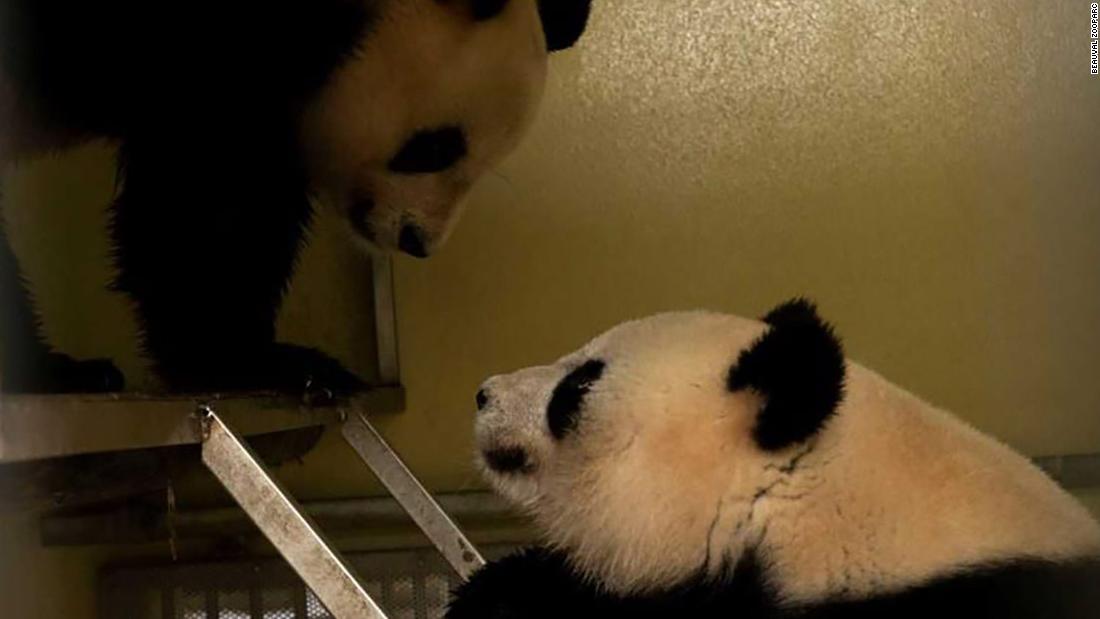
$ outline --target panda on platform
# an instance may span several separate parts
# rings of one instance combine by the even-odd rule
[[[844,357],[840,343],[810,303],[798,299],[772,310],[762,322],[706,312],[664,314],[620,325],[555,363],[488,379],[479,393],[476,440],[485,473],[497,491],[530,513],[547,541],[545,548],[529,550],[488,565],[457,591],[447,617],[727,617],[760,618],[921,617],[1100,618],[1100,527],[1087,511],[1024,457]]]
[[[347,392],[361,386],[360,380],[320,351],[274,341],[275,317],[311,217],[313,196],[336,210],[353,237],[370,246],[425,257],[444,241],[472,184],[516,146],[535,115],[547,74],[547,52],[570,47],[585,30],[590,0],[294,0],[274,2],[239,0],[3,0],[0,4],[0,167],[89,139],[109,139],[119,143],[119,188],[111,213],[117,286],[134,300],[146,351],[169,388],[180,390],[267,389]],[[122,388],[122,374],[107,360],[79,361],[51,349],[42,338],[15,259],[0,225],[0,338],[5,391],[102,391]]]

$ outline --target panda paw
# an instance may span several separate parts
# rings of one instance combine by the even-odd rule
[[[185,354],[159,359],[156,368],[170,391],[185,393],[240,392],[275,392],[302,398],[305,405],[327,405],[365,389],[365,383],[331,357],[315,349],[283,343],[272,342],[258,347],[218,350],[187,350]]]
[[[251,392],[275,392],[301,398],[306,406],[331,404],[365,389],[365,383],[331,357],[315,349],[288,344],[272,342],[258,347],[226,348],[219,350],[185,350],[180,354],[157,360],[157,371],[170,391],[184,393]]]
[[[65,354],[53,352],[45,352],[22,360],[5,369],[0,381],[0,390],[10,393],[102,393],[119,391],[123,389],[125,382],[123,375],[111,361],[106,359],[77,360]]]
[[[348,370],[337,360],[315,349],[287,344],[277,343],[265,355],[265,359],[260,368],[267,371],[259,379],[267,383],[263,387],[294,395],[301,395],[307,405],[325,405],[363,390],[367,386],[360,378]]]

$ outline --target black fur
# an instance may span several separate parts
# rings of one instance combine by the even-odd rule
[[[546,414],[549,430],[554,438],[560,440],[574,428],[579,420],[579,413],[585,396],[593,385],[601,378],[606,364],[601,360],[594,359],[586,362],[569,373],[556,386],[549,401]]]
[[[419,131],[409,138],[398,152],[388,163],[388,169],[396,173],[412,175],[434,173],[448,169],[467,154],[467,145],[464,133],[460,127],[449,126]]]
[[[759,619],[927,619],[931,617],[978,617],[994,619],[1083,619],[1100,617],[1100,561],[1083,561],[1063,564],[1036,560],[977,567],[957,574],[949,574],[902,590],[861,600],[843,601],[828,599],[797,607],[784,606],[767,579],[765,566],[750,552],[736,567],[713,579],[697,575],[668,590],[633,596],[621,596],[608,593],[574,575],[562,553],[541,549],[529,549],[487,565],[456,591],[446,615],[447,619],[533,619],[605,617],[712,619],[740,617]]]
[[[813,304],[803,299],[795,299],[772,310],[763,320],[772,327],[749,348],[743,351],[728,375],[728,387],[732,392],[750,388],[761,394],[766,401],[758,415],[753,432],[757,444],[764,450],[778,450],[808,439],[816,433],[836,410],[843,397],[844,388],[845,364],[843,349],[832,328],[819,317]]]
[[[3,0],[0,4],[0,58],[19,95],[20,108],[33,111],[36,123],[73,141],[98,136],[120,140],[120,188],[114,204],[112,228],[118,289],[130,295],[138,309],[144,347],[170,388],[178,390],[271,389],[329,394],[356,390],[362,383],[334,360],[318,351],[274,342],[274,320],[310,220],[309,185],[298,141],[301,112],[329,76],[368,39],[382,0],[199,0],[183,3],[136,0]],[[121,389],[122,376],[108,361],[79,362],[52,351],[40,336],[14,257],[0,234],[0,298],[5,299],[0,334],[4,344],[5,391],[93,391]],[[466,153],[465,138],[457,128],[444,128],[428,140],[415,138],[390,164],[399,173],[426,173],[449,166]],[[540,4],[548,36],[558,45],[575,40],[583,28],[588,2],[548,0]],[[427,255],[423,242],[412,228],[402,234],[402,246],[412,255]],[[371,237],[363,218],[374,204],[365,196],[352,209],[364,234]],[[502,0],[474,0],[484,18],[505,4]]]
[[[306,102],[367,34],[373,19],[370,0],[300,0],[275,4],[251,1],[164,3],[135,0],[7,0],[0,8],[0,40],[6,72],[14,77],[23,103],[38,115],[41,123],[76,138],[98,135],[120,139],[120,187],[112,212],[118,289],[129,293],[138,308],[144,345],[170,387],[186,390],[235,388],[340,391],[356,389],[360,381],[323,353],[274,342],[274,319],[309,221],[308,184],[298,142],[300,113]],[[114,390],[121,388],[121,375],[106,362],[78,363],[60,354],[58,367],[85,369],[79,376],[68,376],[40,362],[52,353],[39,337],[14,347],[16,329],[26,330],[28,303],[5,282],[5,299],[15,298],[16,316],[5,316],[5,353],[19,361],[6,367],[6,391]],[[18,265],[5,253],[4,279],[18,278]]]
[[[547,49],[552,52],[562,50],[573,46],[586,29],[590,11],[591,0],[539,0],[538,7],[547,43]]]
[[[499,14],[507,5],[510,0],[471,0],[471,8],[474,19],[478,21],[483,21],[491,19]]]
[[[5,68],[18,85],[21,99],[49,125],[87,134],[125,138],[134,133],[193,124],[208,133],[235,123],[235,116],[246,110],[270,117],[284,118],[312,94],[364,36],[373,19],[373,0],[297,0],[275,3],[252,0],[199,0],[183,3],[145,2],[141,0],[6,0],[0,4],[0,40]]]

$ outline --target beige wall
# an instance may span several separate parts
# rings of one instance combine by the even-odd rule
[[[599,4],[591,36],[579,52],[558,59],[541,121],[518,155],[475,193],[469,212],[446,249],[428,264],[400,260],[397,279],[404,372],[410,392],[410,413],[385,427],[438,487],[458,487],[470,479],[466,467],[472,393],[485,375],[558,356],[617,321],[659,310],[700,306],[757,315],[791,294],[811,294],[837,324],[852,356],[1031,454],[1100,451],[1100,325],[1100,84],[1087,73],[1086,7],[1076,2],[865,2],[755,3],[697,0],[676,3],[608,2]]]
[[[410,410],[378,423],[433,489],[461,489],[479,485],[470,463],[470,427],[475,387],[489,374],[551,359],[618,321],[664,309],[705,307],[753,315],[794,294],[810,294],[837,324],[853,357],[1031,454],[1100,452],[1100,325],[1100,152],[1100,79],[1088,76],[1087,2],[732,2],[725,0],[650,2],[602,0],[582,48],[556,57],[542,117],[518,154],[474,192],[468,212],[446,249],[429,262],[397,259],[400,345]],[[67,226],[65,202],[102,203],[109,188],[109,161],[104,150],[87,149],[63,162],[20,175],[9,201],[27,202],[67,177],[81,182],[24,233],[42,253],[34,261],[50,328],[63,347],[85,354],[110,349],[135,376],[140,370],[127,321],[88,328],[87,317],[125,311],[125,305],[101,290],[103,236],[59,245],[59,229],[102,229],[95,211]],[[283,476],[303,498],[358,495],[376,488],[337,437],[330,436],[303,464],[284,469]],[[312,314],[296,310],[284,330],[321,341],[347,358],[363,354],[353,333],[363,325],[354,315],[338,313],[322,333],[302,321]],[[26,560],[52,566],[32,573],[70,575],[74,555],[87,575],[103,554],[34,554],[24,546]],[[345,257],[343,279],[332,279],[321,258],[306,276],[312,281],[359,281]],[[347,325],[349,338],[330,327]]]

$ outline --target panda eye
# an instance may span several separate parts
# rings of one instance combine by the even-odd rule
[[[493,18],[503,11],[509,0],[472,0],[471,7],[473,16],[476,21],[484,21]]]
[[[444,127],[436,129],[419,131],[406,141],[400,150],[388,163],[388,170],[401,174],[428,174],[442,171],[452,166],[467,153],[466,137],[459,127]]]
[[[580,408],[584,398],[591,388],[601,377],[605,368],[605,363],[601,360],[589,360],[572,371],[561,380],[555,388],[547,408],[547,420],[550,432],[554,438],[560,440],[570,431],[575,428],[579,419]]]

